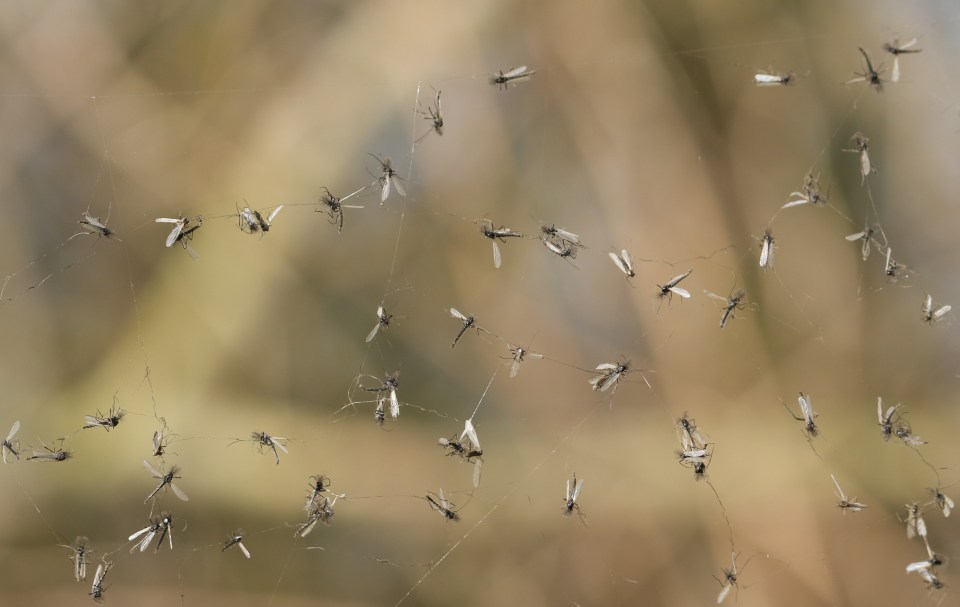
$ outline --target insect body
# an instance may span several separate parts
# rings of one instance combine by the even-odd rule
[[[222,552],[235,545],[237,545],[243,554],[247,559],[251,558],[250,552],[247,549],[242,542],[243,536],[243,529],[237,529],[226,539],[222,548]]]
[[[15,421],[7,435],[0,445],[0,451],[2,451],[2,459],[5,465],[7,462],[7,457],[8,453],[14,458],[19,459],[20,455],[20,445],[19,440],[15,440],[13,439],[20,427],[20,421]]]
[[[283,207],[283,205],[279,205],[272,210],[265,219],[263,215],[260,211],[246,207],[238,211],[239,226],[242,231],[250,234],[259,233],[263,234],[270,230],[272,223],[277,215]]]
[[[631,255],[626,249],[623,249],[619,255],[614,252],[609,252],[608,255],[615,264],[628,278],[632,278],[636,275],[634,270]]]
[[[381,164],[381,174],[377,180],[381,188],[381,205],[387,200],[391,191],[391,187],[395,188],[398,194],[402,197],[406,197],[406,193],[400,182],[396,171],[392,166],[392,162],[390,156],[383,159],[373,155],[369,154],[373,157]]]
[[[902,43],[897,38],[891,43],[884,43],[882,48],[886,51],[894,56],[894,59],[891,74],[891,82],[898,82],[900,79],[900,67],[899,62],[901,54],[918,53],[923,49],[913,48],[918,42],[917,38],[913,38]]]
[[[845,513],[848,511],[857,512],[868,506],[862,503],[857,502],[855,497],[848,499],[844,493],[834,475],[830,475],[835,485],[838,497],[840,498],[836,505]]]
[[[192,240],[196,231],[202,227],[204,220],[202,216],[197,216],[192,219],[183,217],[175,218],[157,218],[154,222],[174,224],[165,242],[166,247],[169,248],[178,241],[191,257],[195,260],[200,258],[188,241]]]
[[[95,218],[85,212],[78,222],[83,231],[103,237],[108,238],[115,236],[115,233],[102,222],[99,217]]]
[[[180,478],[179,474],[180,470],[178,466],[171,466],[167,472],[161,472],[144,459],[143,466],[152,476],[160,481],[159,485],[149,494],[143,503],[146,503],[154,497],[162,489],[169,486],[177,497],[183,501],[190,501],[187,496],[173,481]]]
[[[933,301],[932,296],[927,294],[922,307],[923,316],[922,321],[928,324],[932,324],[942,319],[952,308],[950,305],[935,305]]]
[[[89,594],[94,601],[99,604],[103,602],[103,594],[105,590],[103,587],[103,583],[108,572],[114,563],[105,561],[98,565],[93,581],[91,591]]]
[[[509,85],[528,80],[537,72],[533,71],[528,71],[526,66],[519,66],[521,67],[512,68],[505,73],[501,70],[490,79],[490,83],[495,86],[504,91]]]
[[[509,228],[502,226],[498,228],[494,228],[494,224],[489,220],[483,220],[481,223],[481,233],[492,242],[493,258],[495,268],[499,269],[501,265],[501,253],[497,240],[504,244],[507,238],[522,238],[523,234],[513,231]]]
[[[425,497],[432,509],[438,512],[447,520],[458,521],[459,519],[457,512],[452,509],[454,504],[447,501],[441,488],[439,494],[428,493]]]
[[[393,317],[393,315],[386,312],[382,305],[377,308],[377,323],[373,329],[369,333],[365,341],[368,343],[372,341],[381,328],[385,329],[389,328],[390,322]]]

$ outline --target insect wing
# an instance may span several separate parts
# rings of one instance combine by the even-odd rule
[[[454,308],[450,308],[450,312],[451,316],[460,320],[465,323],[469,322],[470,319]]]
[[[940,319],[952,309],[952,306],[948,305],[944,305],[935,310],[932,314],[932,320],[936,321]]]
[[[143,459],[143,465],[146,470],[154,477],[159,479],[163,479],[166,475],[159,471],[147,461]]]
[[[690,294],[687,290],[677,287],[671,287],[669,290],[675,294],[683,298],[688,299],[692,296]]]
[[[578,497],[580,492],[581,492],[584,481],[585,480],[581,479],[577,481],[576,480],[576,484],[572,494],[568,499],[569,500],[576,501]]]
[[[527,71],[527,66],[522,66],[510,69],[508,72],[502,74],[502,77],[507,80],[516,78],[522,74]]]
[[[493,252],[494,265],[497,270],[501,267],[501,252],[496,240],[491,240]]]
[[[13,423],[13,424],[5,440],[10,441],[18,431],[20,427],[20,421],[18,420]]]
[[[371,342],[375,337],[379,330],[381,324],[378,320],[378,322],[375,326],[369,333],[365,340],[366,344],[367,343]]]
[[[381,205],[388,199],[390,193],[391,185],[391,178],[386,175],[381,178]]]
[[[271,224],[274,219],[282,209],[284,205],[279,205],[272,211],[271,212],[266,220],[267,224]]]
[[[872,167],[868,152],[865,149],[861,151],[861,172],[863,177],[867,176],[871,173]]]
[[[462,441],[465,437],[469,439],[476,450],[481,449],[477,433],[471,419],[466,419],[464,429],[460,436],[460,441]]]
[[[394,182],[393,184],[398,194],[403,197],[406,197],[406,193],[404,188],[401,184],[398,178],[392,175],[389,180]]]
[[[768,267],[772,267],[772,259],[771,250],[772,248],[770,240],[764,237],[762,244],[761,252],[759,260],[759,264],[761,268]]]
[[[613,252],[608,253],[609,256],[621,271],[625,274],[629,274],[630,270],[625,260],[615,253]]]
[[[482,462],[483,461],[480,457],[476,457],[474,461],[474,467],[472,479],[473,485],[476,489],[479,487],[481,478]]]
[[[722,604],[726,598],[732,588],[732,584],[726,582],[717,597],[717,604]]]
[[[279,441],[286,440],[280,437],[271,437],[270,439],[271,445],[275,447],[280,449],[284,454],[288,454],[286,447]]]
[[[245,557],[245,558],[250,559],[251,557],[250,553],[248,550],[241,541],[238,541],[237,544],[241,551]]]
[[[891,74],[891,82],[898,82],[900,78],[899,56],[895,54]]]
[[[174,483],[170,483],[170,486],[174,493],[180,500],[185,501],[189,501],[189,497]]]
[[[395,390],[390,390],[390,414],[393,419],[398,419],[400,411],[400,407],[397,395]]]

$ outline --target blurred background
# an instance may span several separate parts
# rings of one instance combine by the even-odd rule
[[[308,2],[3,2],[0,6],[0,195],[6,227],[0,246],[1,435],[18,419],[21,455],[0,470],[0,586],[9,605],[84,605],[98,559],[112,560],[105,599],[113,605],[685,605],[714,603],[732,555],[728,516],[741,579],[728,601],[746,605],[940,604],[959,580],[951,562],[938,571],[947,588],[932,592],[905,565],[928,558],[922,542],[905,534],[904,504],[929,501],[929,487],[957,497],[957,320],[952,311],[932,327],[922,324],[922,300],[960,304],[956,240],[960,122],[958,8],[951,2]],[[475,221],[483,218],[535,237],[542,221],[578,233],[586,246],[574,260],[559,259],[533,237],[503,243],[500,270]],[[311,474],[327,474],[340,494],[333,523],[295,541]],[[675,420],[686,410],[715,449],[706,484],[677,462]],[[888,79],[893,60],[881,44],[915,37],[923,53],[900,56],[901,80],[878,94],[863,83],[843,84],[863,70],[862,45]],[[446,456],[437,439],[458,434],[490,384],[474,419],[484,451],[483,478],[474,490],[471,466]],[[884,250],[867,258],[845,237],[875,222],[910,276],[893,284],[884,278]],[[174,513],[174,546],[132,554],[126,538],[162,509]],[[883,442],[875,412],[877,396],[902,407],[923,447]],[[401,417],[377,426],[369,387],[398,370]],[[180,466],[187,503],[164,491],[154,506],[142,502],[157,483],[142,467],[145,458],[158,467]],[[930,546],[947,558],[960,554],[956,520],[927,508]],[[171,226],[153,220],[181,215],[206,219],[191,243],[200,260],[164,243]],[[638,369],[613,391],[591,392],[587,370],[622,358]],[[818,175],[830,204],[779,210],[809,172]],[[810,442],[788,412],[800,390],[811,395],[822,435]],[[266,235],[240,231],[237,208],[269,209],[286,204]],[[407,194],[380,203],[379,164],[370,154],[392,158]],[[94,551],[86,583],[75,582],[66,545],[83,534]],[[342,233],[318,204],[325,187],[340,197],[366,186],[347,203]],[[690,300],[655,301],[656,286],[689,269]],[[747,306],[720,330],[721,306],[703,290],[723,295],[744,287]],[[115,430],[82,429],[84,418],[115,404],[128,412]],[[574,473],[586,482],[579,497],[584,519],[562,517],[565,483]],[[862,184],[858,155],[844,151],[857,131],[868,137],[875,172]],[[489,334],[466,333],[454,350],[451,307],[475,316]],[[254,430],[288,439],[279,463],[247,439]],[[462,520],[445,522],[422,497],[442,488]],[[776,235],[775,268],[763,272],[756,262],[765,225]],[[543,354],[510,378],[508,342]],[[831,474],[868,509],[845,515],[838,509]],[[536,75],[499,91],[490,75],[525,65]],[[794,71],[796,86],[757,88],[754,73]],[[65,462],[26,461],[33,448],[60,445],[74,454]],[[116,237],[81,234],[77,222],[85,212],[106,222]],[[625,248],[633,254],[637,277],[627,280],[607,255]],[[423,116],[441,90],[444,127],[440,137]],[[395,317],[370,345],[364,342],[381,304]],[[241,526],[251,560],[221,542]],[[169,442],[164,460],[152,457],[151,436],[163,428]]]

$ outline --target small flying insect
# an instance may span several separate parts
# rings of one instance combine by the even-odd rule
[[[819,182],[819,175],[815,177],[812,173],[808,173],[805,177],[803,182],[802,191],[794,191],[789,195],[794,198],[781,206],[784,209],[805,204],[810,204],[816,206],[824,206],[829,200],[827,194],[824,194]]]
[[[426,133],[416,140],[415,145],[419,143],[430,134],[434,132],[439,136],[443,136],[444,121],[441,102],[441,91],[436,91],[435,102],[435,107],[427,106],[427,111],[425,112],[420,109],[418,113],[425,119],[431,121],[431,128]]]
[[[624,376],[631,371],[629,361],[624,360],[616,363],[602,363],[595,368],[600,374],[587,381],[591,384],[593,391],[599,391],[603,392],[612,387],[615,387]]]
[[[382,398],[378,398],[377,405],[375,412],[375,419],[378,426],[382,427],[385,421],[386,414],[384,408],[384,402]]]
[[[658,289],[657,298],[661,300],[666,297],[668,300],[672,300],[672,296],[675,294],[684,299],[688,299],[691,297],[690,293],[686,290],[677,286],[680,282],[686,278],[692,273],[692,268],[686,272],[676,276],[663,285],[657,285]]]
[[[342,232],[345,208],[354,208],[356,209],[365,208],[361,205],[346,205],[342,203],[367,187],[367,185],[342,198],[338,198],[331,193],[325,186],[323,189],[326,194],[320,199],[320,203],[324,208],[317,208],[314,212],[326,212],[330,218],[330,223],[338,226],[338,233]]]
[[[91,416],[89,415],[85,416],[85,424],[82,429],[102,427],[107,431],[117,427],[126,413],[123,409],[117,408],[115,404],[105,415],[98,410],[96,415]]]
[[[775,241],[771,227],[765,226],[763,230],[763,235],[761,239],[761,251],[759,259],[759,266],[762,268],[774,268],[774,245]]]
[[[796,83],[797,77],[795,72],[778,73],[761,71],[754,74],[754,84],[760,87],[781,86],[790,86]]]
[[[907,511],[906,518],[900,520],[906,524],[907,539],[912,539],[915,535],[923,538],[927,538],[927,530],[925,522],[923,518],[921,509],[919,503],[906,504]]]
[[[940,509],[945,517],[949,517],[950,514],[955,505],[953,500],[944,494],[938,486],[937,488],[929,489],[933,497],[933,503]]]
[[[502,226],[495,228],[491,220],[486,219],[481,221],[481,231],[482,235],[490,240],[492,244],[494,265],[498,270],[501,265],[501,252],[498,244],[498,240],[502,243],[506,243],[506,239],[511,237],[518,238],[522,238],[523,234],[513,231],[509,228]]]
[[[916,435],[912,434],[911,426],[902,418],[900,417],[894,430],[894,434],[904,442],[908,446],[918,446],[926,444],[928,442]]]
[[[93,217],[87,213],[84,213],[78,223],[83,231],[103,237],[108,238],[114,237],[115,233],[102,222],[99,217]]]
[[[310,491],[304,509],[309,512],[311,508],[324,491],[328,493],[331,482],[330,478],[320,474],[310,477]]]
[[[288,455],[288,452],[282,441],[287,440],[282,437],[274,437],[264,432],[255,432],[257,431],[251,433],[251,439],[255,442],[262,453],[264,447],[268,447],[273,451],[277,466],[279,463],[279,457],[277,449],[278,449]]]
[[[165,242],[167,248],[169,248],[178,241],[194,260],[198,260],[199,256],[189,243],[188,241],[192,240],[196,231],[202,227],[204,220],[202,216],[198,216],[192,219],[183,217],[175,218],[157,218],[154,222],[174,224]]]
[[[729,320],[735,317],[735,313],[744,309],[746,305],[744,301],[745,293],[744,289],[735,289],[727,298],[705,290],[704,293],[708,296],[723,302],[722,312],[720,322],[720,328],[723,329]]]
[[[635,277],[635,273],[631,256],[629,252],[625,249],[623,249],[620,254],[613,252],[609,252],[608,255],[618,268],[629,278]]]
[[[389,328],[390,323],[393,317],[393,315],[386,312],[382,305],[379,305],[377,311],[377,323],[373,329],[369,333],[365,340],[368,343],[373,340],[381,328],[385,329]]]
[[[558,243],[547,239],[541,239],[547,249],[562,259],[570,258],[571,259],[576,259],[577,255],[577,247],[566,242],[562,242]]]
[[[383,159],[372,154],[368,154],[377,160],[381,166],[381,175],[376,179],[381,188],[381,205],[387,200],[391,191],[391,187],[395,188],[398,194],[402,197],[406,197],[406,193],[401,183],[396,171],[392,166],[391,158],[387,157]]]
[[[943,583],[929,567],[914,568],[913,570],[918,573],[930,589],[934,589],[938,590],[944,587]],[[908,573],[910,571],[909,567],[912,565],[917,565],[917,563],[908,564]]]
[[[927,294],[922,309],[923,314],[922,319],[925,324],[932,324],[940,320],[951,310],[952,306],[950,305],[934,305],[931,294]]]
[[[875,171],[870,159],[869,152],[869,139],[858,131],[851,136],[850,141],[854,147],[841,150],[848,152],[860,154],[861,184],[863,184],[866,177]]]
[[[431,492],[428,493],[425,497],[432,509],[441,514],[446,520],[459,521],[459,515],[452,509],[455,505],[446,499],[441,488],[438,495]]]
[[[284,205],[279,205],[272,210],[265,219],[261,212],[245,206],[242,210],[238,210],[238,220],[241,231],[250,234],[259,233],[263,234],[270,230],[272,223],[277,215],[282,209]]]
[[[241,529],[237,529],[230,534],[225,541],[221,551],[222,552],[235,545],[237,545],[240,550],[247,559],[251,558],[250,552],[247,549],[242,542],[244,531]]]
[[[579,236],[562,228],[558,228],[552,224],[550,226],[542,225],[540,227],[541,234],[540,239],[545,242],[549,241],[561,245],[561,248],[567,248],[563,244],[572,247],[585,248],[581,241]]]
[[[814,421],[818,414],[813,411],[810,396],[800,392],[798,398],[798,402],[801,410],[802,416],[799,417],[794,414],[784,402],[784,406],[796,420],[805,422],[805,426],[804,430],[809,438],[814,438],[819,434],[819,430]]]
[[[397,419],[400,411],[400,404],[396,392],[399,386],[399,382],[398,378],[399,372],[395,372],[386,378],[381,386],[373,388],[362,388],[365,391],[378,393],[378,404],[380,404],[384,398],[384,394],[389,393],[390,409],[390,414],[393,419]]]
[[[736,565],[736,553],[732,553],[732,566],[729,570],[725,568],[721,570],[725,579],[722,580],[715,578],[723,586],[717,597],[717,604],[722,604],[730,592],[738,583],[738,573]]]
[[[924,538],[925,547],[928,554],[928,559],[924,561],[915,562],[907,565],[906,569],[908,573],[910,572],[924,570],[931,570],[943,564],[943,559],[932,550],[928,541]]]
[[[848,511],[857,512],[867,507],[867,505],[856,501],[857,498],[848,499],[844,493],[834,475],[830,474],[836,488],[837,496],[840,498],[836,505],[845,513]]]
[[[94,576],[91,591],[89,595],[96,603],[101,604],[103,603],[103,594],[105,591],[103,584],[106,576],[113,564],[112,562],[104,561],[98,565],[98,566]]]
[[[574,472],[571,480],[566,480],[565,500],[565,504],[563,508],[563,512],[564,516],[569,516],[575,511],[585,525],[584,515],[577,500],[582,488],[584,482],[583,478],[578,481]]]
[[[681,443],[682,448],[685,452],[692,449],[701,449],[705,448],[707,444],[703,437],[700,433],[695,421],[684,412],[682,416],[677,420],[676,425],[677,433]]]
[[[865,65],[864,71],[855,73],[856,77],[846,82],[846,84],[851,84],[859,82],[866,82],[878,93],[883,92],[883,85],[885,81],[880,76],[879,68],[881,69],[882,65],[875,69],[868,54],[864,48],[857,47],[864,59]]]
[[[906,266],[897,262],[892,259],[892,247],[887,248],[885,267],[884,273],[888,282],[892,284],[897,282],[901,278],[906,278],[908,271]]]
[[[72,452],[63,449],[62,446],[64,439],[58,439],[60,442],[60,446],[53,449],[44,445],[42,450],[40,449],[33,449],[31,456],[26,458],[28,460],[51,461],[62,462],[72,457]]]
[[[913,48],[918,42],[917,38],[913,38],[901,43],[897,38],[891,43],[884,43],[882,46],[883,50],[893,55],[894,59],[891,74],[891,82],[898,82],[900,78],[900,69],[899,60],[901,54],[918,53],[922,51],[922,49]]]
[[[172,489],[175,495],[182,501],[189,501],[189,497],[172,481],[182,478],[179,474],[180,470],[178,466],[171,466],[166,473],[159,471],[147,461],[143,459],[143,466],[152,476],[160,481],[159,485],[152,491],[144,501],[146,503],[156,496],[160,490],[168,486]]]
[[[520,346],[513,346],[509,346],[511,355],[512,361],[509,377],[513,378],[518,374],[522,362],[528,358],[533,359],[543,359],[544,355],[542,354],[532,352],[525,348]]]
[[[138,548],[140,552],[144,552],[158,533],[160,534],[155,550],[158,551],[163,541],[164,537],[167,537],[171,550],[173,549],[172,528],[172,515],[163,512],[159,517],[152,517],[150,520],[150,525],[132,534],[128,537],[128,541],[138,540],[131,550],[131,552]]]
[[[871,250],[871,244],[875,242],[872,236],[876,233],[877,229],[875,226],[866,225],[863,231],[846,236],[845,239],[851,242],[862,241],[862,257],[865,262],[868,258]]]
[[[162,457],[166,452],[168,440],[164,435],[163,429],[154,432],[152,440],[152,455],[156,457]]]
[[[456,434],[450,438],[441,437],[438,441],[441,446],[448,451],[447,456],[458,455],[462,457],[465,456],[466,449],[457,437]]]
[[[454,308],[450,308],[450,316],[461,321],[463,325],[454,340],[452,341],[451,348],[454,348],[457,343],[465,332],[472,327],[477,329],[478,333],[482,329],[476,325],[476,320],[474,316],[470,315],[465,315]]]
[[[326,496],[321,496],[313,503],[312,507],[309,511],[308,520],[297,528],[294,537],[306,537],[315,527],[318,522],[322,522],[326,525],[330,525],[334,514],[333,506],[341,495],[334,494],[333,500],[328,499]]]
[[[88,556],[92,551],[87,546],[88,538],[83,536],[78,536],[72,545],[60,545],[72,551],[71,559],[74,563],[74,573],[77,582],[86,581],[87,574]]]
[[[692,447],[685,450],[676,451],[678,461],[682,466],[694,469],[696,481],[702,480],[706,475],[706,469],[712,458],[712,451],[705,445],[702,447]]]
[[[884,442],[888,441],[893,432],[894,417],[901,406],[899,403],[896,405],[888,407],[884,412],[882,405],[882,397],[878,397],[877,408],[878,420],[878,424],[881,428],[882,435]]]
[[[20,421],[16,420],[13,424],[8,434],[0,446],[0,451],[2,451],[2,459],[5,465],[7,462],[7,453],[19,460],[20,454],[20,443],[19,439],[13,439],[13,438],[20,428]]]
[[[496,74],[490,78],[490,83],[496,86],[501,90],[505,90],[510,85],[529,80],[536,72],[534,71],[528,71],[526,66],[519,66],[521,67],[512,68],[505,72],[501,70]]]
[[[469,440],[472,447],[471,452],[478,452],[477,455],[482,454],[481,448],[476,430],[472,422],[472,418],[470,418],[466,420],[465,419],[464,428],[459,438],[461,445],[465,437]],[[472,457],[469,453],[466,457]]]

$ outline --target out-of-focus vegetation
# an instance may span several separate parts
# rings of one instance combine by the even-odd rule
[[[408,604],[712,604],[731,553],[725,509],[741,569],[741,605],[928,604],[942,599],[903,567],[927,557],[922,542],[908,539],[898,516],[940,479],[948,495],[957,476],[957,323],[952,313],[930,328],[919,319],[924,296],[960,305],[957,268],[958,15],[951,3],[835,2],[97,2],[0,2],[0,194],[3,212],[0,381],[4,387],[0,432],[19,419],[23,447],[62,438],[75,457],[63,463],[14,462],[0,469],[0,582],[9,605],[88,605],[91,582],[75,583],[64,544],[81,534],[113,562],[105,601],[115,605],[394,604]],[[171,438],[165,465],[180,465],[189,503],[164,493],[160,507],[175,512],[174,550],[130,554],[126,537],[147,524],[153,479],[142,468],[163,418]],[[504,243],[499,271],[474,220],[485,217],[532,236],[543,222],[576,231],[587,246],[573,262],[560,260],[533,238]],[[375,185],[350,200],[341,234],[316,207],[325,186],[340,197],[374,181],[380,166],[368,154],[392,157],[408,196],[393,195],[382,205]],[[721,500],[676,461],[674,419],[688,410],[715,451],[707,474]],[[858,45],[889,73],[893,58],[880,47],[916,35],[923,53],[901,57],[902,80],[878,94],[863,84],[843,85],[863,68]],[[339,499],[333,524],[294,542],[311,474],[329,475]],[[474,420],[485,452],[482,483],[473,490],[470,466],[445,455],[436,439],[459,432],[497,371]],[[903,403],[914,432],[930,442],[913,452],[895,439],[883,443],[875,414],[876,397]],[[511,380],[507,347],[493,335],[467,332],[454,350],[450,306],[477,316],[479,326],[551,359],[528,360]],[[888,284],[881,250],[862,261],[859,245],[843,238],[877,221],[910,278]],[[648,370],[649,390],[635,372],[612,393],[592,393],[583,370],[623,357]],[[399,370],[401,418],[376,426],[371,394],[356,389]],[[163,244],[170,227],[155,217],[205,216],[192,244],[200,261]],[[812,395],[822,434],[810,444],[780,402],[794,406],[798,390]],[[955,521],[931,510],[926,516],[932,546],[945,556],[960,554]],[[811,170],[820,177],[830,205],[778,210]],[[263,237],[239,230],[236,208],[268,209],[286,205]],[[720,331],[720,305],[702,290],[723,294],[745,287],[749,306]],[[690,268],[691,300],[654,303],[655,286]],[[857,130],[869,137],[875,172],[862,185],[857,156],[842,151]],[[114,398],[129,413],[115,430],[80,429],[85,415],[109,409]],[[587,525],[561,515],[565,480],[586,479],[580,501]],[[72,237],[84,212],[108,221],[118,238]],[[459,509],[460,522],[444,522],[421,497],[442,488]],[[493,72],[522,65],[538,73],[502,92],[487,82]],[[279,463],[247,440],[253,430],[290,439]],[[764,224],[774,227],[776,270],[761,272],[756,260]],[[795,87],[756,88],[751,79],[760,70],[795,71]],[[445,130],[411,146],[431,125],[421,116],[441,90]],[[830,473],[868,509],[844,515],[837,508]],[[364,342],[380,302],[397,316],[369,347]],[[606,254],[628,248],[638,276],[627,281]],[[250,561],[220,543],[238,526],[246,530]],[[950,563],[939,572],[950,593],[958,578]]]

